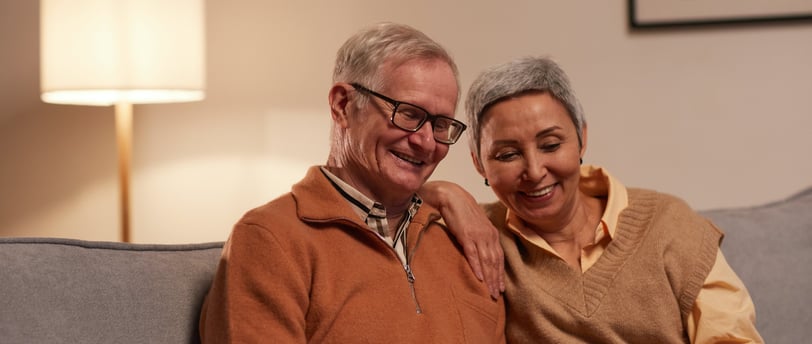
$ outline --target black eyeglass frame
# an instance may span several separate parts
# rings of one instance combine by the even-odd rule
[[[433,135],[434,140],[440,143],[451,145],[457,142],[467,128],[467,125],[462,122],[450,117],[442,115],[435,115],[421,107],[411,103],[396,100],[374,91],[357,83],[350,83],[356,90],[370,94],[385,101],[393,106],[392,114],[390,116],[390,122],[399,129],[410,132],[416,132],[421,129],[426,122],[430,122],[432,125],[432,132],[434,133],[434,123],[438,118],[450,121],[451,126],[457,125],[460,129],[458,134],[450,140],[446,140],[438,139],[437,135]],[[412,129],[405,128],[399,125],[395,121],[395,116],[397,113],[398,107],[403,104],[408,105],[416,108],[422,111],[426,115],[419,123],[416,128]]]

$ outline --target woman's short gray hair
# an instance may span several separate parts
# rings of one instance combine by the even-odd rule
[[[469,143],[472,151],[479,157],[480,149],[482,118],[489,107],[502,100],[528,92],[535,91],[549,92],[552,96],[563,104],[576,128],[579,146],[583,145],[582,134],[585,123],[583,111],[566,74],[552,59],[544,57],[522,57],[490,68],[482,72],[472,84],[468,93],[465,106],[469,124]]]
[[[416,59],[439,59],[447,63],[451,68],[457,81],[458,97],[459,92],[458,69],[450,54],[439,44],[420,31],[407,25],[388,22],[382,22],[364,28],[349,38],[338,50],[333,75],[333,82],[356,82],[375,90],[382,89],[385,80],[379,68],[389,61],[396,65]]]

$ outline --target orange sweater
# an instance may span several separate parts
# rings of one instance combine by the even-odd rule
[[[412,284],[394,250],[369,230],[316,166],[312,167],[302,181],[292,187],[292,192],[249,212],[236,224],[226,245],[211,288],[202,309],[200,325],[201,340],[205,343],[241,342],[318,343],[396,342],[401,343],[504,343],[505,314],[503,300],[491,300],[486,286],[477,280],[459,248],[437,220],[439,216],[437,210],[424,204],[417,213],[408,229],[406,251],[414,278]]]

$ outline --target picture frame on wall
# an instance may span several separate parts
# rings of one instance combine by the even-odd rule
[[[628,0],[629,23],[632,28],[647,28],[734,24],[797,21],[812,21],[812,0]]]

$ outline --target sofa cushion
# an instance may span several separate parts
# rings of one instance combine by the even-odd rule
[[[701,212],[726,233],[721,247],[727,260],[748,288],[756,307],[757,326],[766,343],[807,343],[812,336],[812,298],[808,295],[812,288],[812,224],[812,187],[781,201],[754,207],[709,210]]]
[[[183,343],[198,342],[198,322],[199,310],[217,265],[223,243],[179,245],[152,245],[37,238],[0,238],[0,334],[2,343]]]

